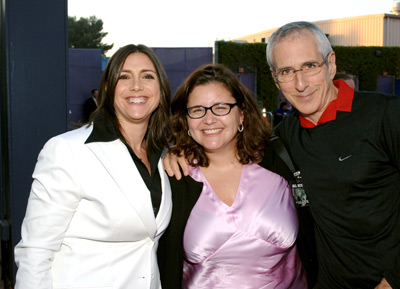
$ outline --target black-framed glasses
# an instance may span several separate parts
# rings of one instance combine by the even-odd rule
[[[308,62],[304,64],[300,67],[300,69],[289,68],[285,68],[278,71],[274,73],[277,78],[279,82],[289,82],[293,80],[295,76],[295,73],[301,71],[303,72],[305,76],[312,76],[318,74],[321,70],[323,65],[327,62],[328,58],[331,53],[328,53],[324,59],[321,63],[315,62]]]
[[[223,116],[229,114],[234,106],[238,105],[238,103],[232,103],[234,104],[226,103],[217,103],[209,107],[205,107],[200,105],[187,108],[187,113],[189,117],[193,119],[197,119],[201,118],[205,116],[207,112],[207,110],[211,110],[212,113],[217,116]]]

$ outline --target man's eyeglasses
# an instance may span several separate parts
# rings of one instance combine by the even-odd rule
[[[315,62],[308,62],[302,65],[300,69],[286,68],[282,69],[277,72],[274,72],[274,73],[276,77],[279,82],[289,82],[293,80],[296,72],[301,71],[307,76],[312,76],[317,74],[321,71],[322,67],[327,61],[330,54],[329,52],[321,63]]]
[[[229,114],[234,106],[239,105],[236,103],[231,104],[229,103],[217,103],[209,107],[200,106],[200,105],[187,108],[187,113],[189,117],[193,119],[197,119],[201,118],[205,116],[207,112],[207,110],[211,110],[212,113],[217,116],[223,116]]]

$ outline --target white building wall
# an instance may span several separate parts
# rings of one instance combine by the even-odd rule
[[[384,30],[385,32],[383,38],[383,46],[400,46],[400,17],[388,17],[384,19]]]
[[[331,20],[314,22],[325,34],[329,34],[329,39],[333,45],[342,46],[383,46],[383,25],[384,13],[379,15],[374,15],[350,18],[346,18],[335,20]]]
[[[348,18],[337,19],[314,22],[325,34],[329,34],[329,39],[334,46],[400,46],[400,17],[392,14],[378,14],[374,15],[370,15]],[[235,39],[236,40],[247,41],[248,43],[261,42],[261,38],[265,38],[267,42],[272,33],[279,28],[275,28]]]

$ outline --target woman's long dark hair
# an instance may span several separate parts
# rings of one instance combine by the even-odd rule
[[[160,99],[160,105],[151,115],[145,138],[147,149],[153,150],[161,150],[168,146],[171,136],[170,108],[171,102],[171,91],[169,82],[163,66],[154,51],[150,48],[144,45],[135,45],[131,44],[123,47],[116,51],[110,59],[104,71],[101,82],[99,91],[99,95],[97,99],[98,104],[98,108],[92,115],[89,122],[91,122],[99,111],[104,111],[117,128],[121,130],[120,124],[116,116],[114,106],[115,92],[115,88],[117,84],[121,70],[128,56],[134,53],[142,53],[148,56],[154,65],[159,79],[161,92]]]

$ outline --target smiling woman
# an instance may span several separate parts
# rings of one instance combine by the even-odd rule
[[[154,65],[148,56],[139,52],[128,56],[121,70],[115,90],[114,108],[119,122],[123,128],[123,129],[127,139],[130,134],[124,130],[137,130],[137,124],[145,125],[142,130],[146,131],[151,114],[160,104],[160,88],[158,76]]]
[[[293,288],[302,289],[307,288],[307,282],[295,245],[298,228],[297,216],[287,182],[279,175],[270,170],[279,171],[271,165],[267,164],[268,170],[258,165],[264,157],[272,162],[271,151],[268,141],[271,133],[252,95],[229,69],[222,65],[204,65],[194,71],[179,88],[172,102],[173,124],[176,142],[170,151],[176,154],[183,154],[191,166],[190,175],[178,182],[173,176],[170,180],[173,196],[173,210],[169,227],[161,241],[158,254],[162,285],[163,289],[192,288],[200,289],[217,288]]]
[[[161,151],[168,146],[170,131],[170,88],[164,68],[153,51],[145,45],[128,45],[119,49],[111,58],[104,72],[100,86],[98,100],[99,106],[92,116],[88,125],[55,137],[47,142],[40,154],[33,175],[34,179],[25,218],[22,227],[22,239],[15,249],[15,257],[18,268],[15,289],[31,289],[92,288],[117,289],[136,288],[157,289],[161,288],[156,257],[158,241],[169,223],[172,208],[170,185],[160,160]]]
[[[243,113],[238,107],[235,99],[224,85],[220,83],[212,83],[208,84],[196,86],[191,93],[187,103],[188,109],[188,116],[187,120],[190,134],[194,141],[204,149],[205,153],[218,152],[222,153],[226,152],[228,157],[230,155],[231,161],[236,160],[235,150],[236,142],[236,135],[240,126],[243,126]],[[234,196],[231,197],[229,202],[233,201]],[[197,117],[192,117],[194,113]],[[196,110],[193,112],[193,107]]]

